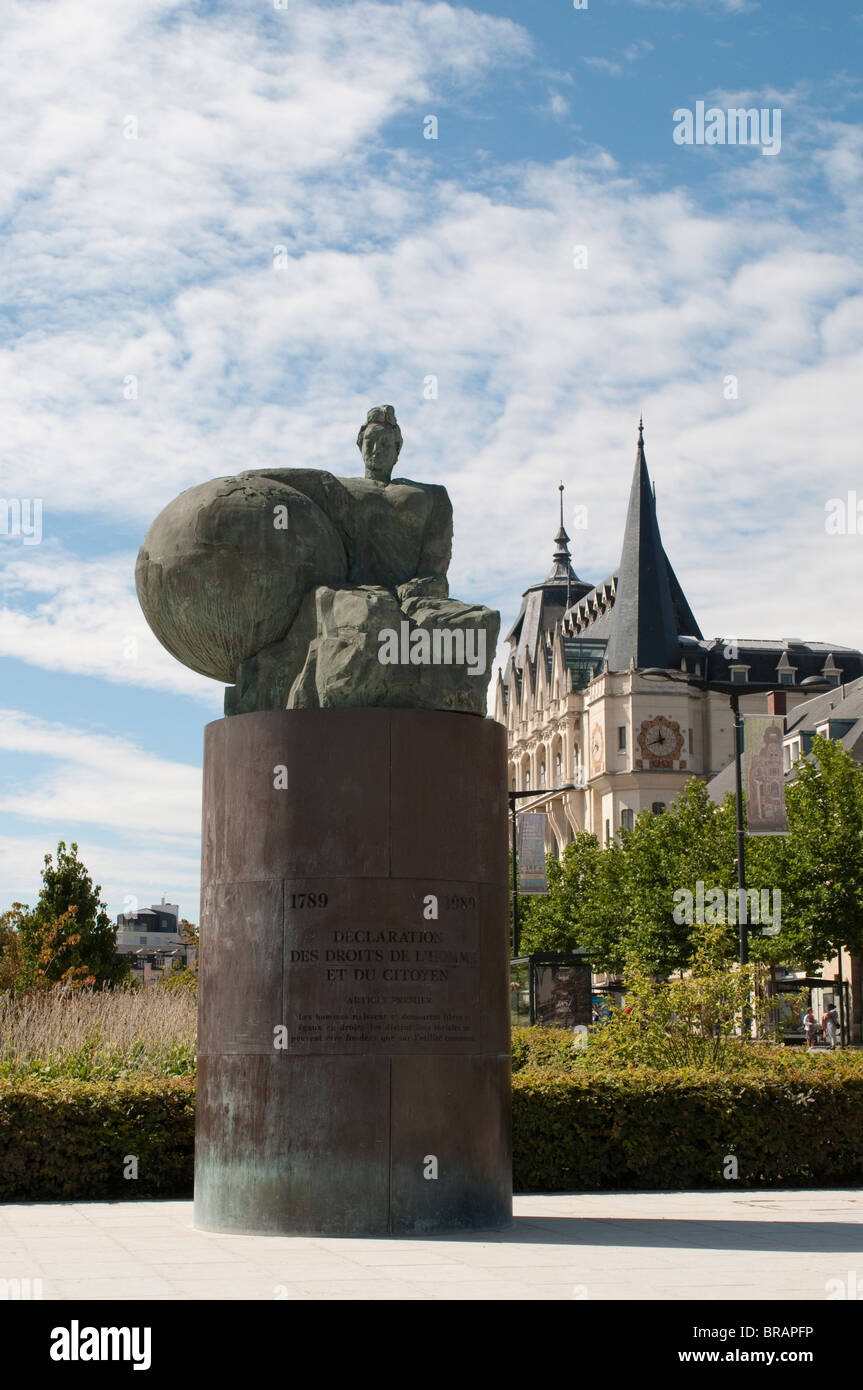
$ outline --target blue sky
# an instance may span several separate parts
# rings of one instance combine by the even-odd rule
[[[629,0],[454,6],[443,3],[189,3],[33,0],[7,7],[0,186],[4,304],[0,312],[0,498],[42,500],[41,539],[0,533],[0,905],[36,897],[43,853],[74,838],[113,911],[166,896],[197,920],[201,728],[220,713],[222,688],[180,667],[151,637],[134,599],[133,559],[152,518],[180,490],[210,477],[277,463],[359,472],[355,434],[370,404],[393,402],[405,436],[401,473],[448,486],[456,510],[452,593],[500,608],[506,631],[524,588],[549,570],[560,478],[567,483],[567,512],[587,507],[587,529],[570,529],[577,573],[597,581],[616,566],[640,410],[665,544],[705,634],[807,638],[863,646],[860,586],[862,536],[826,534],[825,503],[857,489],[861,500],[863,1]],[[781,147],[675,144],[673,112],[697,104],[781,111]],[[437,377],[437,399],[423,399],[428,376]]]

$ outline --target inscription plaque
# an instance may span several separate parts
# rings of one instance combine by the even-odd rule
[[[471,883],[431,884],[427,881],[319,879],[284,882],[285,932],[284,954],[286,1051],[331,1053],[384,1050],[478,1051],[480,1043],[480,991],[479,886]]]

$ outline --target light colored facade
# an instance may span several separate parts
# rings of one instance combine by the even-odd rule
[[[507,727],[510,789],[536,791],[538,799],[547,797],[557,787],[574,783],[574,790],[562,792],[542,804],[549,819],[548,851],[560,853],[579,830],[593,832],[603,845],[643,810],[658,812],[675,799],[692,776],[708,781],[733,759],[733,723],[728,697],[717,693],[648,679],[635,670],[617,673],[603,669],[582,689],[573,689],[563,656],[560,632],[553,637],[548,661],[524,673],[518,699],[506,704],[501,679],[496,694],[495,717]],[[753,695],[740,700],[742,713],[767,712],[768,696]],[[788,712],[807,699],[806,691],[787,691]]]

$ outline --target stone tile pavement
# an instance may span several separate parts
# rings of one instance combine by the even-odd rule
[[[769,1191],[745,1192],[522,1195],[515,1199],[515,1219],[510,1230],[428,1238],[369,1238],[253,1237],[207,1233],[193,1229],[191,1201],[0,1205],[0,1280],[40,1279],[43,1299],[242,1300],[748,1300],[826,1300],[833,1279],[863,1295],[863,1190]]]

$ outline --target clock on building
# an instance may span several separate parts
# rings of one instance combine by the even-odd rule
[[[601,726],[595,723],[591,737],[591,746],[592,768],[593,772],[597,773],[601,771],[603,764],[603,738]]]
[[[636,767],[671,768],[675,762],[679,760],[684,744],[683,735],[677,722],[669,719],[662,715],[643,721],[637,737],[637,741],[642,757],[636,760]],[[679,762],[680,768],[685,768],[685,762]]]

